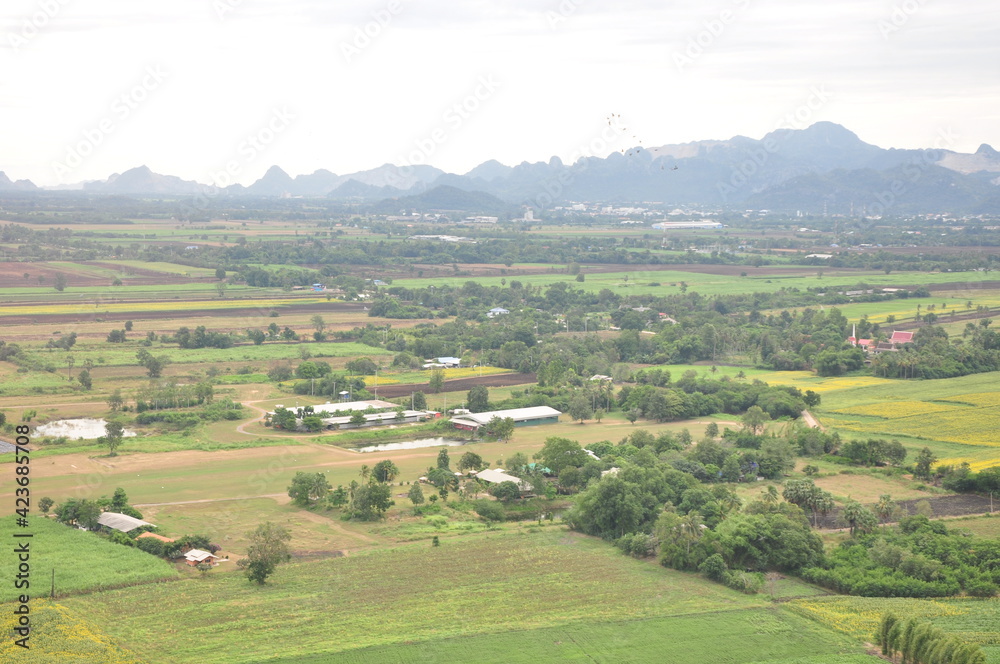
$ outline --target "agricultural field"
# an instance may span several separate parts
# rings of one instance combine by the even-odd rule
[[[856,638],[871,641],[880,618],[885,612],[893,612],[900,616],[913,617],[929,621],[948,634],[954,634],[964,641],[981,644],[991,664],[1000,663],[1000,633],[996,630],[1000,621],[1000,599],[934,599],[839,597],[793,600],[788,606],[798,613]]]
[[[179,575],[173,565],[139,550],[111,543],[94,535],[37,515],[30,518],[29,530],[16,529],[13,516],[0,518],[0,535],[5,543],[13,542],[12,532],[32,532],[31,565],[32,597],[46,595],[50,589],[51,573],[54,568],[56,593],[61,595],[177,579]],[[0,575],[6,579],[14,579],[16,572],[16,557],[12,555],[0,556]],[[0,601],[10,601],[21,592],[14,589],[13,584],[7,583],[0,588]]]
[[[939,463],[956,464],[966,461],[977,471],[1000,463],[1000,395],[996,387],[997,375],[988,373],[933,381],[889,381],[860,386],[856,389],[832,391],[823,394],[823,402],[817,411],[825,425],[857,437],[861,435],[896,437],[908,447],[927,445],[939,456]]]
[[[551,526],[534,531],[502,532],[446,539],[440,548],[420,543],[344,557],[293,563],[281,568],[264,588],[252,586],[239,575],[210,573],[207,577],[150,586],[141,595],[124,589],[65,599],[63,605],[104,625],[111,636],[141,657],[166,664],[185,661],[233,664],[259,662],[262,651],[289,663],[310,655],[318,663],[320,655],[383,648],[405,651],[412,644],[453,653],[463,643],[434,644],[444,639],[479,635],[502,644],[510,635],[511,616],[517,616],[517,628],[529,636],[518,650],[533,649],[537,657],[549,657],[562,628],[581,635],[586,627],[610,624],[627,634],[661,634],[656,643],[675,630],[695,655],[719,652],[730,639],[718,640],[718,630],[763,646],[761,652],[749,647],[746,658],[727,661],[852,661],[864,652],[860,644],[768,607],[766,599],[742,595],[699,578],[625,557],[600,542]],[[607,626],[593,638],[566,645],[562,652],[592,651],[607,661],[620,661],[614,655],[634,639],[604,639],[613,632]],[[343,661],[395,661],[373,650]],[[852,656],[843,660],[816,659],[820,656]],[[557,631],[532,636],[539,628]],[[114,619],[120,615],[131,615],[129,622]],[[669,631],[649,629],[673,625]],[[815,638],[801,639],[803,631]]]

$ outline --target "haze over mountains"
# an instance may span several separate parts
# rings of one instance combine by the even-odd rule
[[[654,201],[680,206],[838,213],[923,213],[946,212],[958,214],[1000,213],[1000,153],[984,143],[974,155],[947,150],[951,138],[943,132],[927,150],[885,149],[861,141],[854,133],[835,123],[821,122],[804,129],[777,129],[759,140],[741,136],[648,148],[638,147],[603,158],[587,156],[570,165],[554,157],[550,161],[506,166],[490,159],[464,174],[451,174],[427,165],[401,167],[388,164],[369,170],[340,176],[324,169],[294,178],[276,165],[251,186],[233,185],[220,190],[172,176],[157,174],[144,166],[76,187],[87,194],[191,196],[209,191],[213,196],[306,197],[380,204],[375,208],[389,210],[420,205],[496,212],[497,205],[547,207],[571,201],[633,202]],[[0,192],[44,192],[27,180],[13,181],[0,171]]]

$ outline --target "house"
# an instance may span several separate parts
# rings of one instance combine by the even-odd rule
[[[600,374],[595,374],[588,379],[591,381],[598,381],[602,382],[607,381],[611,381],[613,377],[609,376]]]
[[[98,519],[99,524],[108,528],[127,533],[140,527],[145,526],[154,526],[154,524],[121,513],[103,512]]]
[[[452,357],[438,357],[435,362],[447,368],[458,368],[461,366],[461,362],[460,358]]]
[[[487,312],[487,316],[490,318],[494,318],[501,315],[506,315],[510,313],[510,311],[504,308],[500,307],[495,307]]]
[[[218,565],[218,557],[209,552],[197,549],[192,549],[185,553],[185,562],[190,566],[196,566],[204,562],[213,566]]]
[[[533,488],[531,484],[515,476],[510,475],[506,473],[501,469],[485,469],[476,474],[476,478],[491,484],[498,484],[506,481],[510,481],[514,483],[520,488],[522,492],[529,491]]]
[[[914,333],[905,331],[896,331],[894,330],[889,340],[890,343],[897,345],[912,343]]]
[[[485,425],[494,417],[514,419],[515,426],[523,426],[552,423],[558,422],[561,412],[550,407],[544,406],[465,414],[459,417],[455,417],[450,420],[455,427],[460,429],[474,431]]]

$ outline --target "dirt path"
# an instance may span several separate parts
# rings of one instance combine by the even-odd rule
[[[236,498],[205,499],[171,502],[149,503],[136,503],[133,507],[152,507],[169,506],[193,504],[221,502],[239,500],[245,500],[261,498],[279,498],[283,496],[287,497],[287,494],[264,494],[266,495],[248,496],[243,496]]]
[[[821,431],[825,431],[825,430],[820,423],[816,417],[812,415],[809,411],[805,410],[800,414],[806,423],[810,428],[816,428]]]

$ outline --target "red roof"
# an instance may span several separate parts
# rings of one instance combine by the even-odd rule
[[[892,337],[888,340],[892,343],[911,343],[914,332],[898,331],[893,331]]]

